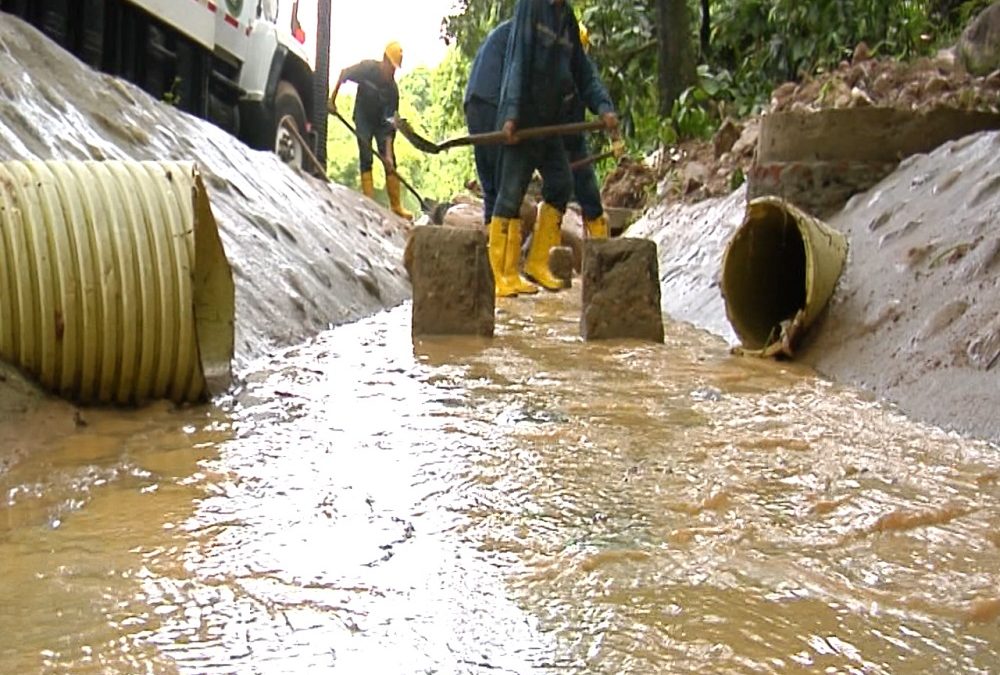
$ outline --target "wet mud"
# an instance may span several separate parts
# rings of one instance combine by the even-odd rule
[[[578,338],[579,293],[571,291],[500,303],[497,338],[410,339],[408,304],[251,363],[240,389],[211,406],[179,409],[157,404],[139,414],[92,410],[70,436],[44,441],[0,479],[0,554],[7,564],[0,586],[7,611],[0,615],[0,662],[13,671],[252,672],[279,670],[330,672],[745,672],[749,671],[990,672],[1000,661],[998,631],[998,457],[996,448],[909,421],[897,411],[817,377],[800,365],[733,357],[724,341],[684,324],[668,322],[665,345],[626,341],[584,343]]]

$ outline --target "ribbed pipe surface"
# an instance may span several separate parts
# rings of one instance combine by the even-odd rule
[[[163,162],[9,162],[0,162],[0,356],[34,377],[47,389],[81,403],[134,404],[163,397],[177,402],[202,401],[208,394],[228,386],[233,345],[233,282],[203,185],[193,165]]]

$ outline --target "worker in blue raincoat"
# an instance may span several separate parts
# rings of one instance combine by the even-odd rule
[[[492,30],[478,50],[473,62],[464,98],[464,108],[468,130],[471,135],[498,131],[497,115],[504,61],[512,25],[509,20],[502,23]],[[521,246],[520,224],[512,236],[508,227],[508,237],[496,237],[492,240],[497,249],[491,256],[491,266],[495,257],[497,263],[493,268],[496,290],[498,295],[509,295],[537,293],[538,288],[521,276],[517,269]],[[498,189],[498,167],[501,151],[500,146],[488,144],[474,145],[474,154],[477,174],[483,193],[484,223],[490,223]],[[505,262],[509,256],[512,262],[509,269]],[[502,243],[503,250],[498,249]]]
[[[578,24],[570,4],[564,0],[517,0],[504,62],[497,121],[509,139],[501,151],[498,194],[489,228],[489,253],[499,296],[517,295],[517,260],[506,254],[512,248],[510,238],[520,240],[519,209],[533,172],[538,169],[542,176],[544,198],[525,264],[525,274],[550,291],[564,288],[563,282],[552,274],[548,264],[549,250],[560,243],[562,217],[573,190],[573,182],[562,138],[552,137],[515,143],[516,129],[562,123],[566,103],[576,92],[591,111],[601,116],[609,130],[617,129],[618,120],[608,93],[583,50]]]
[[[469,134],[479,134],[497,131],[497,113],[504,58],[511,25],[509,20],[500,24],[489,33],[477,52],[473,62],[464,97],[464,110]],[[484,223],[490,221],[496,197],[496,167],[500,152],[499,146],[487,144],[474,145],[474,154],[477,173],[484,198]]]

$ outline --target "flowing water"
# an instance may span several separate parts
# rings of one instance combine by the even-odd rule
[[[0,672],[371,673],[996,672],[1000,667],[1000,460],[996,449],[921,425],[794,365],[731,357],[722,341],[681,324],[667,324],[667,344],[580,342],[578,292],[502,303],[496,339],[444,338],[411,342],[407,306],[338,329],[256,364],[233,397],[202,408],[153,407],[140,412],[86,411],[75,435],[40,446],[0,479]]]

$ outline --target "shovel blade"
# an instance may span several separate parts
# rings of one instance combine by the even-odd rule
[[[417,134],[413,128],[407,120],[396,116],[393,121],[396,128],[415,148],[423,152],[431,154],[436,154],[440,152],[442,148],[437,144]]]

